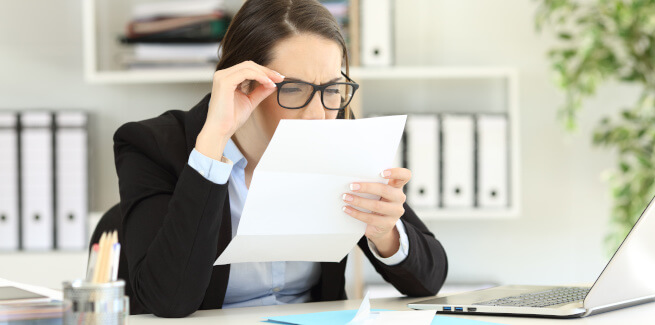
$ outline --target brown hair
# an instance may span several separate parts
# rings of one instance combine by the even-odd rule
[[[249,60],[261,65],[267,65],[271,60],[271,50],[278,41],[303,32],[315,34],[334,41],[342,47],[343,58],[347,76],[349,72],[348,54],[345,41],[337,22],[330,12],[320,3],[316,0],[247,0],[234,17],[221,43],[221,54],[215,71],[224,69]],[[350,106],[339,112],[339,118],[351,118]]]

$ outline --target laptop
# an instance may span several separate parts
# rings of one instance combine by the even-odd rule
[[[655,301],[655,198],[647,207],[595,282],[591,287],[539,286],[514,285],[502,286],[425,300],[409,304],[408,307],[421,310],[435,310],[440,313],[500,315],[507,316],[531,316],[565,318],[584,317],[613,310]]]

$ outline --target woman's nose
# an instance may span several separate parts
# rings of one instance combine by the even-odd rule
[[[323,105],[321,101],[321,94],[317,91],[314,95],[312,99],[305,108],[303,114],[302,119],[325,119],[325,111]]]

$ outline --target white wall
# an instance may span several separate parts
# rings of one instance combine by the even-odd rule
[[[620,105],[631,103],[636,91],[616,86],[604,87],[598,97],[587,104],[581,116],[580,130],[574,135],[566,134],[556,119],[556,111],[564,96],[551,84],[545,51],[553,45],[552,37],[535,35],[533,23],[535,2],[526,0],[489,1],[485,0],[397,0],[397,63],[403,65],[501,65],[518,67],[520,73],[522,214],[517,220],[491,221],[447,221],[429,222],[430,227],[446,247],[450,263],[449,282],[492,281],[503,283],[544,283],[592,281],[607,260],[602,244],[611,205],[606,184],[600,181],[600,172],[614,164],[613,155],[607,151],[592,148],[590,138],[592,127],[601,116],[615,112]],[[0,2],[0,109],[81,108],[93,111],[91,134],[93,183],[91,209],[96,211],[105,210],[118,201],[117,182],[113,161],[112,136],[117,127],[126,122],[155,116],[169,109],[189,109],[211,88],[209,84],[137,85],[91,85],[84,82],[82,70],[81,0],[22,0]],[[10,254],[0,254],[0,278],[13,266]]]

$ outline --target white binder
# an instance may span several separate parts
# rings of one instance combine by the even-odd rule
[[[407,160],[409,169],[412,171],[412,178],[407,185],[407,201],[411,206],[429,208],[435,208],[438,206],[439,188],[439,128],[437,115],[409,115],[406,123],[407,149]]]
[[[45,250],[52,249],[54,232],[53,225],[53,183],[52,128],[52,114],[48,112],[29,112],[21,114],[21,178],[22,188],[21,195],[22,211],[21,215],[22,223],[22,247],[26,250]]]
[[[480,115],[477,122],[478,134],[478,205],[481,207],[504,207],[508,206],[509,193],[508,188],[509,181],[508,177],[509,173],[508,156],[508,130],[507,117],[504,115]]]
[[[17,250],[19,247],[19,227],[18,196],[18,162],[17,117],[15,113],[0,113],[0,250],[6,251],[11,250]]]
[[[56,249],[78,250],[87,248],[86,224],[88,212],[88,194],[87,133],[87,115],[83,112],[58,112],[55,117],[55,162],[56,184],[55,190],[56,207],[55,211],[56,229]]]
[[[393,57],[392,53],[393,49],[392,39],[393,33],[393,21],[392,0],[360,0],[361,23],[361,63],[365,66],[388,66],[392,65]]]
[[[443,139],[443,206],[448,208],[453,207],[462,207],[471,208],[474,204],[474,120],[472,115],[445,115],[442,117]]]

